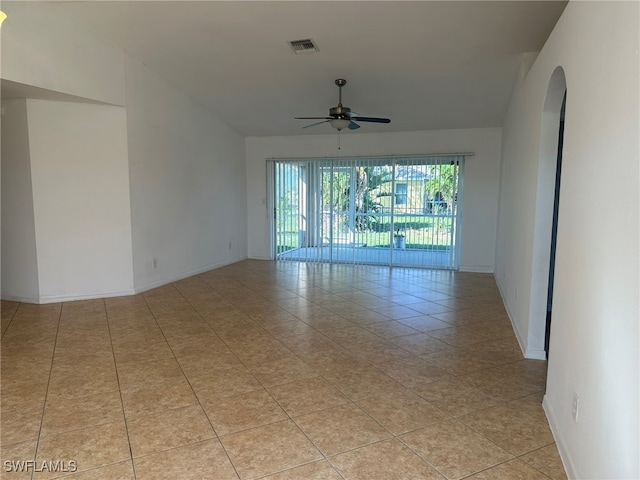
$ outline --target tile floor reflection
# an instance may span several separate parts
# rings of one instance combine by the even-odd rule
[[[415,479],[566,479],[541,403],[545,386],[546,362],[523,359],[492,275],[429,270],[259,261],[245,261],[179,281],[136,296],[39,305],[2,301],[1,398],[1,478],[140,479]],[[8,472],[4,462],[32,461],[31,468]],[[60,461],[56,472],[43,469],[44,462]],[[60,472],[74,460],[78,471]]]

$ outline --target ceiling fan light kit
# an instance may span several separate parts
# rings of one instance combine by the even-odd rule
[[[333,119],[329,120],[330,125],[334,128],[339,131],[343,129],[348,127],[352,122],[348,119],[334,118],[336,119]]]
[[[329,116],[323,117],[294,117],[297,119],[322,120],[302,127],[302,129],[325,123],[329,123],[332,127],[338,131],[345,129],[354,130],[360,128],[356,121],[360,122],[383,123],[390,123],[390,119],[378,117],[368,117],[360,116],[354,112],[348,107],[342,106],[342,87],[347,84],[345,79],[336,79],[335,82],[339,89],[339,101],[337,106],[329,109]]]

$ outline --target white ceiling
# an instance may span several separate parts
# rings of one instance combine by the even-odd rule
[[[301,131],[305,121],[292,118],[296,116],[324,116],[337,102],[338,90],[333,81],[341,77],[348,80],[343,92],[343,103],[362,115],[391,117],[391,125],[364,124],[360,132],[397,131],[500,126],[523,54],[540,50],[564,8],[566,1],[448,1],[405,2],[387,1],[201,1],[123,1],[57,2],[60,8],[79,19],[220,116],[226,122],[245,135],[283,135],[333,132],[327,124]],[[286,41],[312,37],[320,49],[316,54],[294,55]]]

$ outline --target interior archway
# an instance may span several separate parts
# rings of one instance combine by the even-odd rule
[[[552,257],[552,238],[554,234],[554,203],[557,204],[558,196],[556,190],[560,188],[560,181],[556,177],[562,152],[561,131],[561,119],[564,114],[563,106],[565,102],[567,91],[566,77],[562,67],[557,67],[550,78],[542,114],[540,149],[534,233],[532,275],[532,285],[528,339],[528,357],[546,359],[545,344],[545,335],[547,327],[547,301],[549,292],[550,264]]]

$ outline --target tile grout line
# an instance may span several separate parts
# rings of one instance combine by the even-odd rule
[[[126,431],[129,450],[134,478],[134,480],[137,479],[137,474],[132,449],[128,423],[123,400],[117,361],[116,358],[111,331],[111,327],[109,319],[109,315],[105,299],[103,299],[103,307],[108,330],[111,349],[118,388],[118,392],[120,400],[120,404],[122,409],[122,413]]]
[[[12,314],[8,324],[2,333],[0,339],[4,339],[4,338],[12,323],[18,312],[18,311],[23,304],[22,302],[19,302],[17,306]]]
[[[40,442],[42,434],[42,429],[44,421],[44,417],[49,393],[49,389],[51,382],[51,378],[53,366],[53,362],[55,358],[56,349],[62,316],[64,303],[60,303],[58,315],[58,319],[55,338],[54,343],[53,351],[51,355],[51,366],[50,366],[44,402],[43,403],[41,420],[36,443],[36,448],[34,454],[34,461],[38,460],[37,459],[40,446]],[[31,473],[31,478],[32,480],[35,474],[35,469]]]

